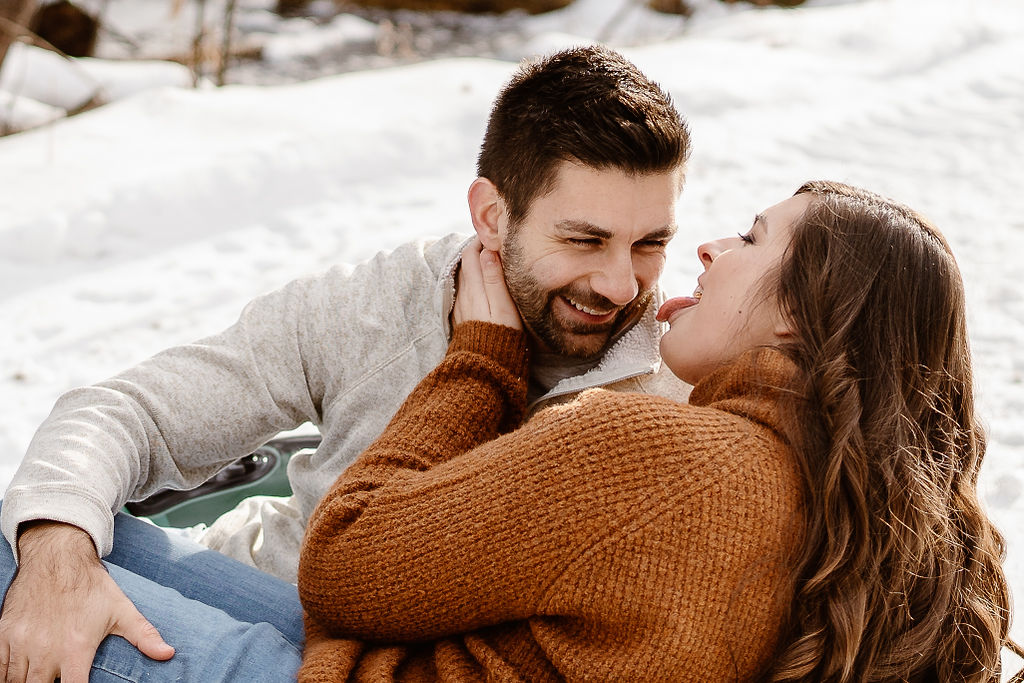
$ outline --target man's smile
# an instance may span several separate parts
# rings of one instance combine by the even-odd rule
[[[576,314],[580,318],[591,324],[599,324],[611,321],[615,316],[619,312],[620,308],[600,309],[589,307],[570,297],[566,296],[560,296],[559,298],[563,303],[567,304],[566,308],[572,309]]]
[[[582,303],[570,297],[562,297],[566,301],[574,308],[592,317],[604,319],[618,311],[618,308],[595,308]]]

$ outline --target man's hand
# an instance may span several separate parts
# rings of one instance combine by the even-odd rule
[[[18,541],[20,556],[19,569],[7,593],[0,618],[0,680],[34,683],[51,683],[59,676],[63,683],[87,683],[93,658],[101,642],[107,635],[119,635],[135,645],[143,654],[160,661],[173,657],[174,649],[165,643],[157,631],[141,614],[110,577],[98,558],[91,538],[78,527],[54,522],[40,522],[23,529]]]
[[[453,312],[455,323],[477,320],[499,324],[522,330],[522,322],[518,311],[507,289],[499,256],[496,252],[484,249],[479,240],[475,240],[463,250],[458,279],[457,294]]]

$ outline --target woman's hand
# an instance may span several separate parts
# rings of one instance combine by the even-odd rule
[[[456,324],[473,320],[495,323],[522,330],[522,324],[518,311],[507,289],[499,256],[497,252],[485,249],[478,239],[474,239],[463,251],[458,278],[457,293],[453,311],[453,319]]]

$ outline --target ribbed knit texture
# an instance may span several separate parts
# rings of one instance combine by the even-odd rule
[[[698,681],[748,680],[764,669],[775,647],[790,598],[784,583],[788,559],[797,541],[801,500],[799,472],[777,428],[773,405],[793,369],[777,351],[754,351],[697,385],[687,406],[654,396],[591,390],[569,403],[544,409],[518,430],[526,394],[526,346],[521,332],[480,322],[458,326],[446,358],[413,392],[381,437],[339,478],[310,519],[300,560],[299,591],[306,613],[307,643],[300,681],[435,681],[519,680]]]

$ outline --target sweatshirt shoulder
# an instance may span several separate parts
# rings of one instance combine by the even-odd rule
[[[468,239],[466,235],[452,234],[439,239],[408,242],[390,250],[383,250],[359,264],[339,264],[321,272],[298,279],[285,288],[299,305],[293,307],[314,319],[322,318],[327,321],[368,324],[367,333],[382,325],[385,329],[376,331],[385,334],[395,332],[387,322],[393,317],[396,324],[418,326],[415,321],[428,322],[434,327],[443,318],[446,307],[450,307],[454,295],[453,272],[463,245]]]
[[[355,265],[341,264],[305,278],[306,282],[319,284],[332,288],[343,287],[355,279],[375,281],[385,288],[391,283],[401,284],[437,282],[451,275],[464,245],[469,237],[463,234],[450,234],[442,238],[407,242],[394,248],[380,251],[370,258]]]

